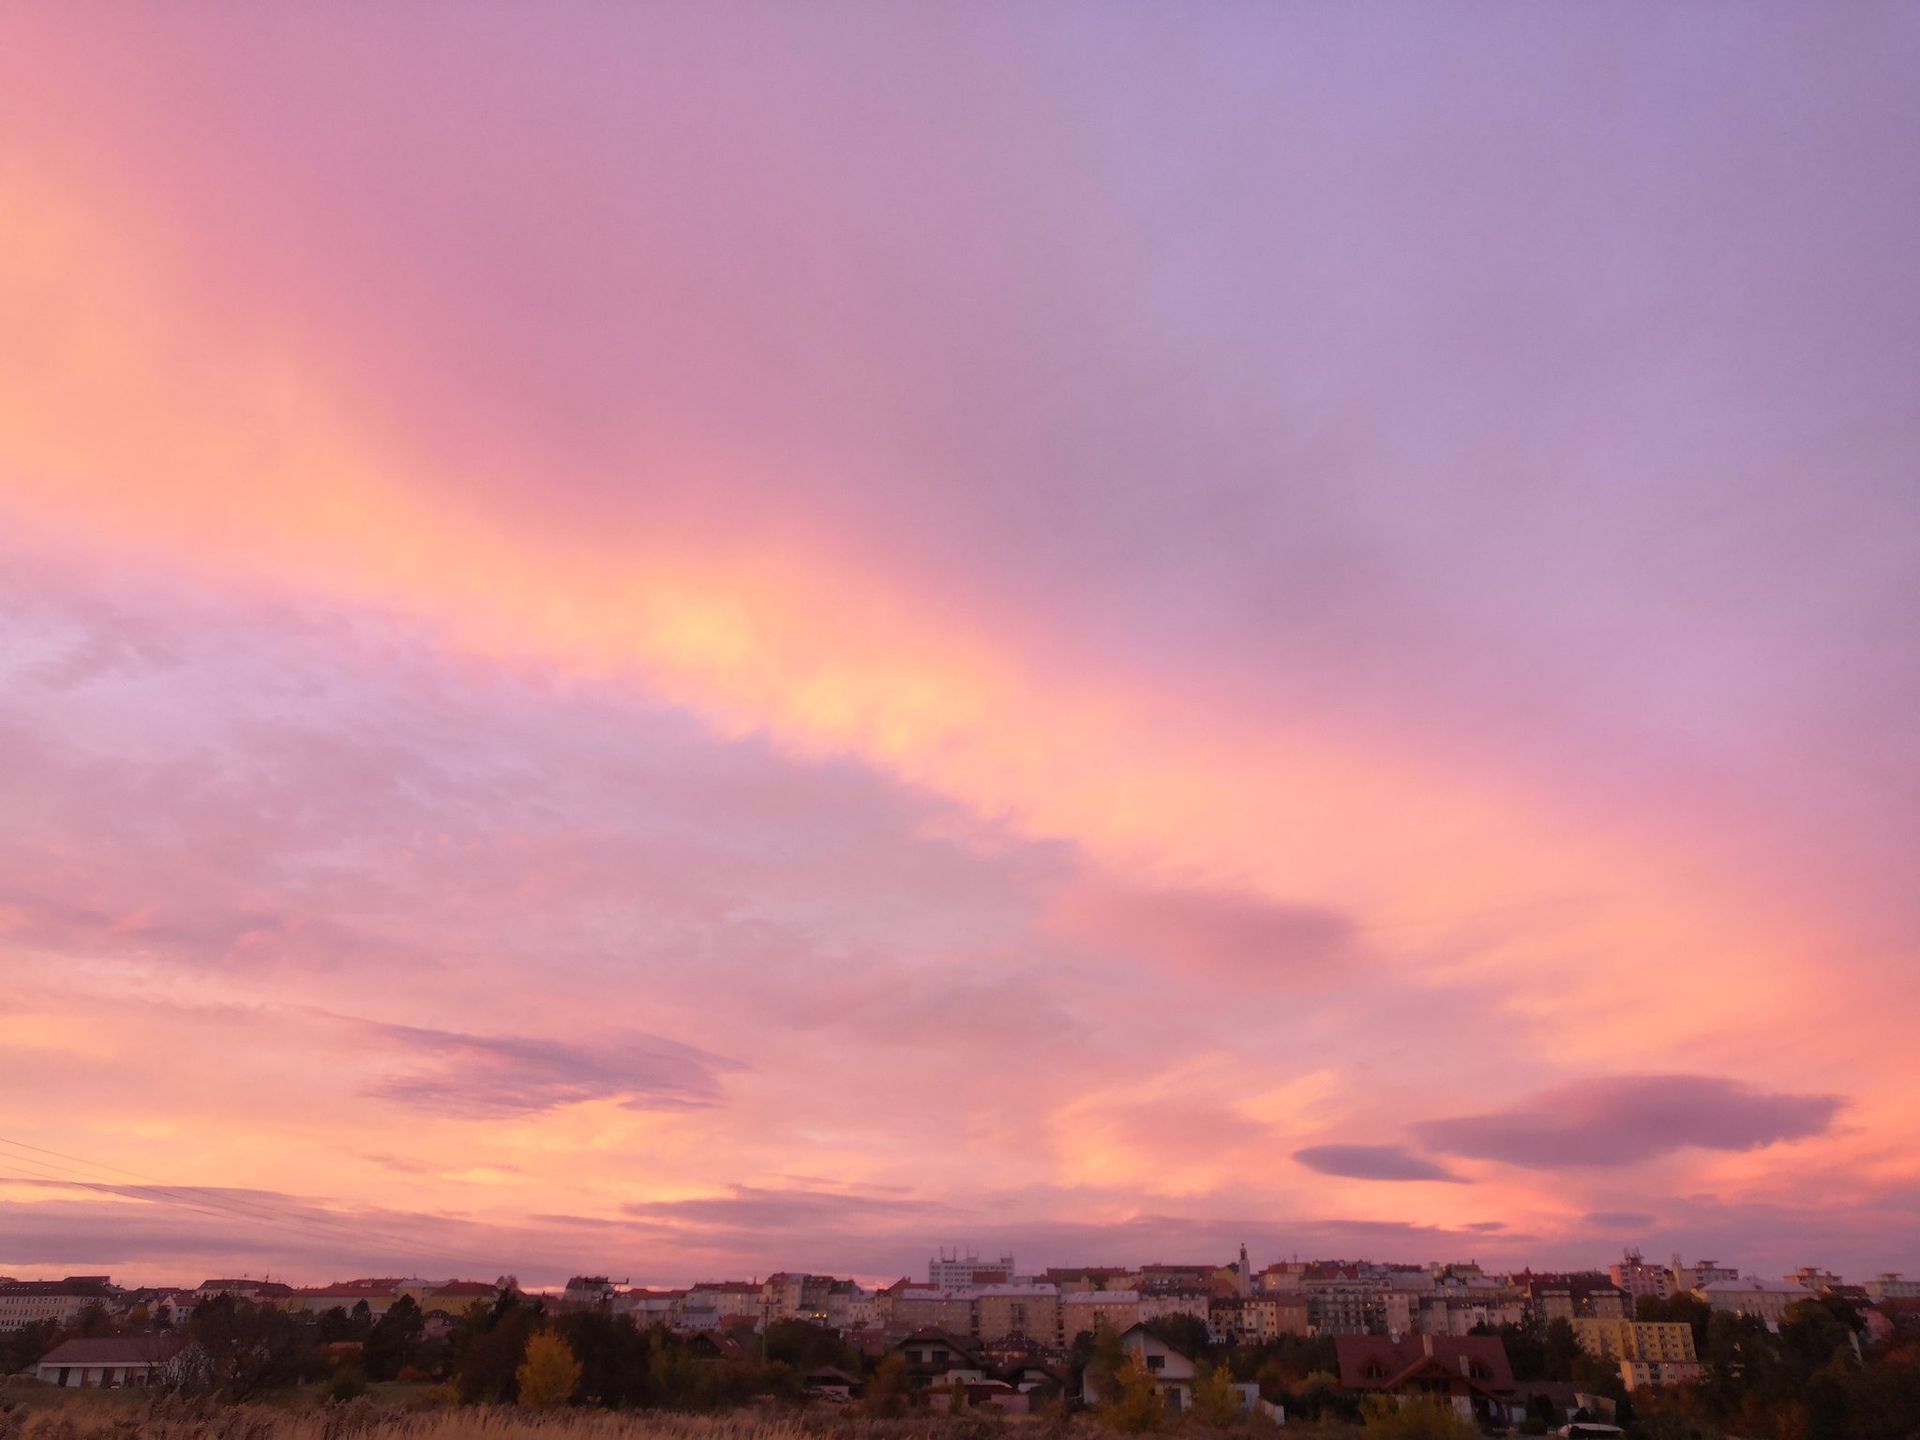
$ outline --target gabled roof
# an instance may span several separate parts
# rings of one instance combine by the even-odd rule
[[[40,1359],[40,1365],[126,1365],[146,1363],[160,1364],[172,1359],[186,1347],[187,1341],[181,1337],[149,1335],[66,1340]]]
[[[1395,1390],[1427,1371],[1462,1380],[1483,1393],[1504,1394],[1514,1389],[1514,1380],[1503,1343],[1495,1336],[1440,1336],[1418,1335],[1396,1340],[1380,1336],[1334,1336],[1342,1386],[1352,1390]],[[1484,1377],[1471,1376],[1462,1362],[1478,1363],[1486,1371]]]
[[[957,1336],[948,1331],[931,1328],[921,1328],[897,1340],[888,1347],[889,1353],[904,1351],[908,1346],[938,1343],[950,1349],[959,1357],[977,1367],[984,1366],[984,1358],[970,1338]]]
[[[1190,1364],[1194,1363],[1194,1357],[1156,1333],[1147,1322],[1139,1322],[1128,1328],[1120,1337],[1123,1344],[1136,1334],[1153,1340],[1165,1350]]]

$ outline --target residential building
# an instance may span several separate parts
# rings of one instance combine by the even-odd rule
[[[1576,1318],[1629,1319],[1632,1314],[1632,1302],[1607,1274],[1596,1272],[1579,1272],[1568,1274],[1539,1274],[1523,1271],[1513,1277],[1525,1298],[1527,1313],[1532,1324],[1542,1330],[1555,1319],[1572,1320]]]
[[[1690,1266],[1682,1263],[1680,1256],[1674,1255],[1670,1269],[1674,1292],[1696,1292],[1709,1283],[1740,1279],[1737,1268],[1722,1266],[1712,1260],[1701,1260]]]
[[[1796,1284],[1769,1281],[1755,1277],[1715,1281],[1699,1287],[1696,1292],[1711,1308],[1761,1319],[1770,1329],[1777,1329],[1786,1309],[1794,1303],[1813,1298],[1809,1291]]]
[[[1618,1362],[1625,1387],[1631,1390],[1697,1381],[1702,1375],[1691,1325],[1684,1322],[1646,1322],[1580,1317],[1571,1322],[1578,1342],[1587,1354]]]
[[[1309,1267],[1300,1281],[1308,1296],[1310,1326],[1313,1334],[1335,1336],[1377,1335],[1386,1332],[1386,1280],[1360,1266],[1343,1264],[1316,1264]]]
[[[939,1287],[902,1280],[880,1292],[876,1302],[876,1313],[881,1325],[889,1334],[902,1335],[923,1331],[939,1331],[971,1337],[975,1323],[973,1294],[971,1290],[957,1292]]]
[[[1106,1329],[1123,1334],[1140,1322],[1142,1298],[1139,1292],[1131,1290],[1102,1290],[1079,1292],[1063,1292],[1060,1297],[1060,1318],[1062,1343],[1070,1344],[1077,1335]]]
[[[66,1340],[40,1359],[33,1373],[42,1381],[56,1386],[105,1388],[136,1387],[165,1383],[175,1378],[188,1346],[183,1338],[164,1335]]]
[[[1674,1275],[1668,1267],[1646,1263],[1641,1251],[1630,1249],[1624,1253],[1623,1260],[1612,1265],[1608,1271],[1611,1282],[1634,1302],[1643,1297],[1667,1299],[1675,1292]]]
[[[1815,1295],[1822,1295],[1838,1292],[1847,1288],[1844,1281],[1836,1273],[1817,1267],[1806,1266],[1798,1269],[1789,1276],[1784,1277],[1787,1283],[1798,1285]]]
[[[0,1331],[18,1329],[48,1321],[64,1325],[72,1323],[89,1304],[107,1304],[116,1294],[108,1276],[102,1275],[69,1276],[60,1281],[28,1281],[10,1280],[0,1283]]]
[[[456,1317],[462,1315],[476,1303],[491,1304],[501,1293],[499,1284],[490,1282],[449,1280],[430,1289],[425,1296],[415,1298],[423,1310],[442,1310]]]
[[[870,1328],[876,1323],[876,1294],[851,1280],[837,1280],[832,1282],[828,1290],[826,1325],[838,1331],[858,1330]]]
[[[1010,1253],[992,1260],[973,1255],[961,1255],[956,1251],[943,1250],[928,1263],[928,1283],[939,1289],[961,1289],[983,1284],[1003,1284],[1013,1282],[1017,1275],[1014,1258]]]
[[[1139,1296],[1138,1317],[1142,1322],[1168,1316],[1188,1315],[1203,1321],[1209,1320],[1213,1296],[1204,1290],[1165,1290]]]
[[[397,1282],[376,1280],[361,1280],[292,1290],[278,1301],[290,1312],[316,1314],[335,1308],[339,1308],[351,1313],[363,1304],[374,1318],[384,1314],[401,1298],[394,1287]]]
[[[796,1319],[818,1324],[827,1324],[833,1277],[794,1272],[780,1272],[768,1277],[761,1285],[761,1317],[768,1321]]]
[[[1032,1284],[1028,1285],[994,1285],[980,1289],[973,1298],[973,1334],[982,1342],[999,1342],[1018,1338],[1048,1346],[1060,1345],[1061,1316],[1060,1293],[1053,1285]]]
[[[1237,1279],[1231,1267],[1222,1267],[1211,1264],[1147,1264],[1132,1273],[1130,1287],[1142,1294],[1203,1290],[1212,1293],[1233,1293],[1238,1289]]]
[[[1630,1391],[1660,1388],[1675,1385],[1698,1383],[1704,1375],[1704,1366],[1697,1361],[1628,1360],[1619,1361],[1620,1374],[1625,1388]]]
[[[671,1289],[657,1290],[637,1286],[624,1291],[616,1296],[613,1306],[615,1313],[631,1315],[636,1325],[643,1329],[659,1326],[673,1327],[688,1291]]]
[[[569,1279],[553,1307],[559,1312],[611,1311],[616,1293],[616,1287],[606,1275],[591,1276],[575,1276]]]
[[[1132,1288],[1130,1271],[1123,1267],[1049,1267],[1038,1279],[1044,1283],[1054,1284],[1060,1291],[1115,1290]]]
[[[923,1389],[938,1385],[977,1383],[987,1380],[990,1368],[984,1356],[969,1338],[938,1330],[924,1330],[904,1336],[889,1347],[888,1353],[901,1355],[912,1388]]]
[[[1304,1285],[1304,1278],[1311,1262],[1293,1261],[1275,1262],[1259,1272],[1254,1281],[1254,1289],[1261,1292],[1288,1292],[1300,1290]]]
[[[1892,1300],[1899,1300],[1920,1298],[1920,1281],[1904,1279],[1898,1272],[1886,1272],[1865,1283],[1864,1288],[1868,1296],[1876,1303]]]
[[[1193,1386],[1197,1371],[1194,1359],[1163,1340],[1140,1324],[1129,1328],[1121,1337],[1121,1347],[1129,1359],[1138,1364],[1152,1377],[1156,1391],[1162,1396],[1170,1413],[1181,1414],[1191,1407]],[[1088,1374],[1083,1381],[1082,1399],[1089,1405],[1099,1404],[1104,1398],[1094,1377]]]
[[[1509,1421],[1516,1387],[1502,1341],[1492,1336],[1446,1337],[1424,1335],[1396,1340],[1382,1336],[1342,1335],[1335,1339],[1341,1384],[1350,1391],[1445,1401],[1466,1418],[1503,1425]]]
[[[758,1320],[760,1312],[760,1286],[750,1282],[723,1281],[697,1284],[687,1290],[674,1321],[674,1328],[692,1333],[712,1333],[724,1329],[732,1322]]]

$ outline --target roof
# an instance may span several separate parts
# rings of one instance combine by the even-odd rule
[[[1766,1280],[1754,1277],[1744,1279],[1717,1281],[1698,1287],[1701,1294],[1773,1293],[1812,1298],[1812,1292],[1800,1285]]]
[[[103,1277],[69,1277],[63,1280],[27,1281],[0,1281],[0,1292],[17,1295],[68,1296],[105,1299],[109,1286]]]
[[[1190,1363],[1194,1362],[1194,1357],[1178,1346],[1160,1336],[1147,1322],[1140,1322],[1129,1327],[1121,1336],[1122,1343],[1137,1334],[1151,1340],[1168,1352]]]
[[[889,1351],[900,1351],[911,1345],[938,1343],[952,1350],[960,1357],[978,1364],[983,1358],[976,1344],[970,1339],[937,1328],[920,1328],[894,1341],[889,1347]]]
[[[1342,1386],[1359,1390],[1392,1390],[1403,1386],[1421,1371],[1436,1367],[1486,1393],[1511,1393],[1515,1383],[1503,1343],[1495,1336],[1441,1336],[1421,1335],[1395,1340],[1380,1336],[1334,1336]],[[1487,1371],[1483,1379],[1470,1376],[1463,1362],[1476,1362]]]
[[[187,1341],[179,1336],[147,1336],[70,1339],[57,1346],[40,1360],[39,1365],[116,1365],[150,1363],[166,1363],[186,1347]]]

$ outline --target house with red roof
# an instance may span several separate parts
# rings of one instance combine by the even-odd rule
[[[1440,1336],[1424,1334],[1397,1339],[1374,1335],[1334,1337],[1341,1385],[1349,1391],[1446,1402],[1464,1416],[1496,1424],[1511,1421],[1516,1385],[1503,1344],[1496,1336]]]

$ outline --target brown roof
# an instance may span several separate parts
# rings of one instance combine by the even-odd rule
[[[1496,1336],[1438,1336],[1418,1335],[1395,1340],[1380,1336],[1334,1336],[1342,1386],[1351,1390],[1397,1390],[1424,1372],[1441,1372],[1485,1393],[1503,1394],[1514,1389],[1514,1380],[1503,1344]],[[1482,1376],[1470,1375],[1469,1364],[1483,1369]]]
[[[142,1336],[71,1339],[63,1342],[41,1359],[40,1365],[119,1365],[145,1363],[163,1363],[179,1354],[188,1343],[180,1336]]]

